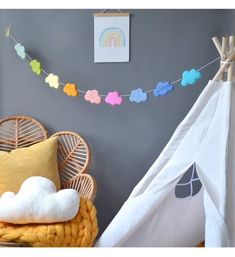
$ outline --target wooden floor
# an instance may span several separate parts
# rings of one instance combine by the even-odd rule
[[[0,242],[0,247],[29,247],[29,245],[27,244],[21,243],[7,242]]]

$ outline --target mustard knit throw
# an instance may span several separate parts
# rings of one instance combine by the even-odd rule
[[[37,224],[17,225],[6,223],[0,222],[0,242],[9,242],[26,243],[31,246],[38,247],[88,247],[92,246],[96,237],[98,233],[98,229],[95,206],[93,205],[91,201],[87,200],[81,198],[79,211],[75,218],[71,221],[51,224]]]

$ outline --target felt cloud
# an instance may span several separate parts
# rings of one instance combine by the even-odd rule
[[[162,96],[166,95],[172,91],[174,90],[174,86],[171,84],[169,83],[171,82],[158,82],[155,89],[154,90],[154,96]]]
[[[25,59],[26,55],[25,51],[25,47],[23,46],[19,43],[17,43],[14,47],[15,50],[18,56],[19,56],[23,59]]]
[[[59,78],[58,76],[53,74],[54,73],[50,73],[45,79],[45,82],[49,84],[50,87],[58,89],[59,85]]]
[[[68,95],[69,96],[75,97],[78,96],[78,93],[76,85],[74,84],[67,83],[63,89],[64,93]]]
[[[142,92],[144,91],[140,88],[134,90],[133,91],[132,89],[131,94],[129,98],[130,101],[133,102],[139,103],[144,102],[147,100],[147,94],[146,92]]]
[[[30,63],[30,65],[32,69],[32,71],[38,75],[40,75],[42,71],[41,64],[40,62],[36,60],[32,60]]]
[[[85,95],[84,97],[86,101],[88,101],[93,104],[100,104],[101,102],[101,98],[97,90],[88,90]]]
[[[109,92],[105,99],[105,102],[113,106],[122,104],[123,99],[122,98],[118,92],[116,91],[112,92]]]
[[[76,190],[70,189],[66,189],[56,192],[56,188],[53,182],[49,179],[42,177],[37,176],[28,178],[24,181],[17,195],[12,192],[6,192],[1,196],[0,201],[0,221],[5,222],[17,224],[40,223],[50,223],[66,221],[73,219],[76,215],[79,209],[79,196]]]
[[[200,71],[193,69],[189,70],[191,71],[184,71],[182,75],[182,79],[181,84],[182,86],[186,86],[195,84],[197,80],[199,80],[201,78],[201,74]]]

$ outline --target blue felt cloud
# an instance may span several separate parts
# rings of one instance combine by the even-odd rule
[[[191,71],[184,71],[182,75],[182,78],[181,85],[184,86],[192,85],[196,83],[196,81],[200,79],[202,75],[201,75],[200,71],[193,69],[189,70]]]
[[[132,90],[129,99],[132,102],[138,103],[145,102],[147,99],[147,93],[145,92],[140,88],[134,90]]]
[[[26,56],[25,50],[24,46],[23,46],[19,43],[17,43],[14,47],[15,50],[18,56],[20,56],[23,60]]]
[[[169,82],[158,82],[155,89],[154,90],[154,96],[162,96],[166,95],[172,91],[173,91],[175,87]]]

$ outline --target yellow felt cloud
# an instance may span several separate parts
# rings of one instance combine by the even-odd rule
[[[50,73],[45,79],[45,82],[48,83],[50,87],[57,89],[59,88],[59,78],[58,76],[53,74],[54,73]]]

